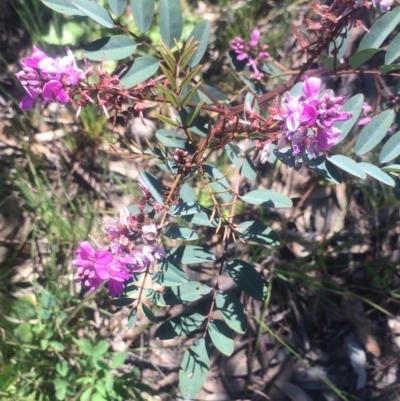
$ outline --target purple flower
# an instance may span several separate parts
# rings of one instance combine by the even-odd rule
[[[247,61],[247,66],[251,67],[252,72],[250,77],[254,80],[260,80],[264,77],[264,73],[259,70],[258,65],[260,60],[264,60],[269,57],[269,53],[266,50],[268,46],[265,44],[260,44],[260,31],[256,28],[252,31],[250,41],[246,43],[242,38],[236,37],[230,42],[230,46],[231,50],[235,53],[235,57],[237,61]]]
[[[251,39],[248,44],[249,47],[253,48],[257,46],[259,42],[260,35],[260,31],[256,28],[257,29],[254,29],[251,35]]]
[[[74,266],[78,267],[75,279],[92,291],[96,290],[102,283],[108,281],[108,287],[111,296],[120,296],[124,289],[124,282],[133,276],[127,266],[130,260],[116,257],[111,251],[100,249],[94,250],[88,241],[79,243],[79,248],[75,253],[75,258],[72,263]]]
[[[39,98],[46,103],[52,102],[67,103],[71,100],[67,87],[78,85],[80,81],[84,76],[83,72],[77,67],[73,53],[69,50],[66,56],[61,58],[53,59],[49,57],[42,51],[34,46],[32,55],[24,59],[21,63],[23,70],[15,74],[17,78],[28,94],[20,101],[20,108],[24,110],[28,110],[32,108],[35,100]]]
[[[278,141],[277,146],[279,148],[290,146],[295,156],[301,155],[307,152],[317,157],[321,151],[328,150],[337,143],[338,138],[340,134],[340,130],[333,126],[335,122],[348,120],[353,114],[349,112],[345,112],[341,110],[345,100],[345,97],[335,97],[328,93],[324,94],[321,98],[320,92],[321,88],[321,79],[313,77],[311,78],[306,78],[302,85],[303,95],[299,96],[292,96],[288,91],[283,97],[280,108],[274,108],[270,110],[271,114],[274,119],[282,122],[281,128],[283,132]],[[265,155],[261,160],[266,160]]]

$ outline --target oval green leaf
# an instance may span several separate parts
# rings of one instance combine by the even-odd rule
[[[189,314],[177,316],[165,322],[158,327],[154,335],[156,337],[162,340],[166,340],[178,337],[189,333],[197,329],[203,322],[205,318],[204,316],[198,313]]]
[[[127,0],[108,0],[108,3],[113,13],[118,17],[120,17],[123,13],[125,10],[127,4]]]
[[[338,140],[336,143],[336,145],[343,141],[351,130],[357,121],[361,113],[364,101],[364,96],[361,94],[357,94],[351,98],[345,103],[341,109],[343,111],[354,113],[352,117],[346,121],[341,121],[334,124],[335,127],[341,130]]]
[[[104,355],[108,350],[110,345],[107,341],[103,340],[101,340],[98,344],[94,346],[93,351],[93,357],[97,357],[98,358]]]
[[[189,264],[199,263],[204,263],[208,261],[212,261],[215,260],[215,255],[211,252],[205,248],[200,246],[192,246],[188,245],[186,246],[182,246],[173,248],[168,251],[167,255],[167,259],[168,259],[176,263]]]
[[[147,318],[147,319],[153,323],[158,323],[158,320],[154,314],[151,309],[144,304],[142,302],[141,307],[144,314]]]
[[[158,284],[165,286],[176,286],[180,285],[189,281],[187,274],[180,268],[168,259],[164,259],[158,263],[159,267],[160,267],[160,271],[154,272],[151,276],[152,280]]]
[[[250,180],[254,180],[258,177],[254,166],[252,162],[248,156],[242,157],[243,151],[235,144],[231,143],[225,147],[226,153],[227,151],[228,156],[234,165],[238,168],[241,175]]]
[[[108,11],[96,3],[92,1],[88,0],[76,0],[71,2],[75,7],[84,13],[84,14],[100,24],[108,28],[114,28],[114,23]]]
[[[353,160],[345,156],[341,155],[334,155],[330,157],[329,156],[328,160],[335,165],[348,173],[353,175],[362,179],[366,179],[366,174],[364,170],[358,166],[358,164]]]
[[[394,179],[384,172],[378,167],[369,163],[361,162],[357,164],[360,167],[370,176],[390,186],[394,187],[395,183]]]
[[[216,308],[221,314],[224,320],[229,327],[235,331],[239,333],[244,333],[247,329],[247,320],[246,313],[242,305],[235,295],[231,293],[223,292],[219,292],[216,297]]]
[[[200,338],[186,351],[183,357],[179,373],[179,388],[184,399],[194,399],[201,389],[207,377],[210,367],[210,359],[204,338]]]
[[[400,32],[390,44],[385,55],[385,64],[390,64],[392,63],[400,57]]]
[[[385,13],[380,19],[373,24],[368,33],[366,33],[362,39],[358,48],[358,51],[365,50],[363,49],[377,48],[382,45],[387,36],[397,27],[400,22],[400,8],[396,7],[393,11]]]
[[[159,61],[155,58],[145,56],[147,57],[139,57],[134,60],[128,64],[128,69],[123,75],[120,81],[125,88],[129,89],[141,83],[149,78],[156,73],[159,67]]]
[[[183,228],[176,226],[170,226],[172,227],[168,227],[164,233],[165,236],[171,239],[180,240],[191,241],[196,240],[198,239],[198,235],[193,231],[187,228]]]
[[[382,167],[382,170],[386,172],[391,172],[400,173],[400,164],[393,164],[388,166]]]
[[[179,286],[166,288],[164,295],[164,300],[167,305],[174,305],[191,302],[195,301],[199,299],[204,295],[208,294],[211,290],[211,287],[196,281],[190,281]]]
[[[83,56],[89,59],[94,61],[111,60],[120,60],[125,58],[133,54],[136,49],[136,44],[133,40],[126,36],[120,35],[110,37],[106,37],[95,41],[86,46],[83,53]]]
[[[203,20],[195,27],[189,36],[190,39],[192,36],[195,42],[199,42],[196,50],[194,54],[191,58],[188,64],[192,68],[199,64],[205,53],[208,45],[210,34],[210,22],[207,20]]]
[[[84,15],[86,14],[79,10],[74,6],[70,0],[41,0],[43,4],[44,4],[51,9],[57,12],[61,13],[65,15],[78,16],[86,16]]]
[[[188,142],[186,138],[184,137],[179,133],[178,132],[164,129],[159,129],[156,133],[157,138],[164,146],[169,147],[184,149],[188,147]]]
[[[128,328],[132,329],[135,325],[137,321],[138,312],[137,311],[137,307],[136,307],[132,309],[128,316]]]
[[[277,192],[271,190],[263,189],[258,190],[254,190],[249,192],[241,197],[242,200],[249,203],[269,208],[275,208],[292,207],[293,205],[292,200],[287,196]]]
[[[234,260],[226,263],[226,269],[228,273],[234,282],[242,289],[248,294],[252,297],[258,300],[263,300],[263,291],[264,281],[263,279],[253,266],[246,262],[241,260]]]
[[[149,190],[152,195],[156,201],[162,204],[164,203],[163,196],[163,190],[161,181],[157,179],[151,174],[147,172],[141,171],[140,175],[145,185]]]
[[[234,349],[234,345],[233,334],[231,330],[225,322],[221,320],[217,320],[211,319],[208,329],[208,332],[213,343],[216,348],[222,353],[229,356],[233,353]]]
[[[369,48],[367,49],[361,50],[356,53],[349,58],[349,63],[352,68],[355,69],[359,68],[361,66],[380,50],[379,49],[373,48]]]
[[[150,27],[154,16],[154,11],[155,9],[154,4],[154,0],[131,0],[131,4],[132,12],[134,19],[135,23],[138,28],[142,33],[146,33]]]
[[[362,155],[368,152],[381,142],[394,120],[395,114],[393,110],[386,110],[374,118],[370,123],[365,126],[361,132],[355,145],[355,151],[357,155]]]
[[[160,20],[159,20],[161,35],[163,41],[169,48],[173,48],[175,45],[175,39],[178,43],[182,35],[183,27],[183,20],[182,13],[179,0],[160,0],[159,11]]]
[[[182,215],[182,218],[186,221],[194,224],[215,227],[218,225],[218,221],[216,217],[212,217],[212,211],[206,208],[201,205],[198,205],[199,210],[196,214],[186,215]]]
[[[380,153],[380,158],[379,156],[380,163],[385,163],[389,162],[393,160],[400,155],[400,131],[398,131],[398,132],[391,136],[387,142],[385,144],[382,149]]]
[[[280,242],[279,243],[279,238],[275,231],[274,231],[269,227],[258,221],[245,221],[235,228],[241,234],[241,238],[245,239],[245,240],[272,246],[278,246]]]

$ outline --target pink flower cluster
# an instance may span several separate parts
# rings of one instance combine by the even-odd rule
[[[133,277],[133,275],[144,271],[155,261],[163,259],[166,255],[164,249],[158,246],[156,242],[161,228],[156,225],[154,218],[157,207],[149,208],[150,212],[143,212],[150,198],[147,188],[140,182],[145,202],[138,202],[139,214],[130,213],[125,207],[120,212],[119,219],[111,219],[105,222],[103,226],[109,245],[99,244],[95,250],[88,241],[80,243],[72,264],[77,267],[77,273],[75,279],[83,285],[93,291],[103,283],[108,282],[108,288],[111,296],[119,296],[123,293],[126,281]]]
[[[48,56],[42,51],[34,46],[32,55],[26,58],[21,62],[23,70],[15,74],[27,93],[20,103],[20,108],[24,110],[28,110],[32,108],[36,98],[46,103],[52,102],[67,103],[71,101],[70,88],[77,85],[84,75],[83,71],[77,67],[73,53],[70,50],[65,57],[54,59]]]
[[[258,29],[254,29],[251,35],[251,40],[246,43],[243,39],[239,37],[235,37],[230,43],[231,50],[235,53],[236,60],[241,61],[247,61],[247,65],[252,68],[253,71],[250,77],[255,80],[261,80],[264,75],[258,68],[258,63],[268,58],[269,54],[266,50],[268,46],[265,44],[259,44],[260,36],[260,32]]]
[[[345,99],[344,97],[334,97],[327,93],[320,96],[321,82],[320,78],[306,78],[302,85],[304,95],[294,96],[288,92],[284,95],[280,107],[269,109],[273,119],[280,122],[278,125],[282,133],[279,137],[277,143],[277,148],[291,147],[294,155],[296,156],[308,153],[313,156],[318,156],[320,152],[328,150],[335,145],[341,132],[338,128],[334,127],[334,123],[338,121],[346,121],[353,115],[350,112],[340,111]],[[261,157],[262,163],[266,161],[269,155],[269,150],[272,140],[268,140],[264,142],[258,142],[257,146],[261,151]]]

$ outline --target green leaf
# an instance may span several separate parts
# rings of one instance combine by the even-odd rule
[[[221,102],[225,102],[228,100],[227,96],[223,93],[217,90],[213,87],[205,84],[203,84],[198,92],[199,98],[205,100],[206,104],[213,104],[213,101],[205,94],[201,91],[201,88],[204,88],[210,96],[212,96],[216,101]]]
[[[392,177],[390,177],[387,173],[383,172],[380,168],[369,163],[361,162],[357,164],[360,167],[369,175],[374,178],[390,186],[394,187],[395,183],[395,182]]]
[[[199,282],[194,281],[190,281],[179,286],[166,288],[164,295],[164,299],[167,305],[175,305],[195,301],[199,299],[204,295],[208,294],[212,289],[208,286]]]
[[[161,285],[166,286],[177,286],[187,282],[189,279],[186,273],[171,261],[167,259],[163,259],[162,261],[158,262],[159,268],[160,266],[160,271],[152,273],[151,277],[153,281]]]
[[[120,81],[122,85],[124,85],[126,89],[129,89],[136,86],[149,78],[156,73],[159,67],[159,61],[152,57],[138,57],[133,61],[128,63],[128,68],[126,72],[122,76]]]
[[[86,16],[84,15],[86,14],[79,10],[73,5],[71,0],[41,0],[43,4],[44,4],[51,9],[57,12],[61,13],[65,15],[78,16]]]
[[[189,66],[193,68],[200,62],[203,57],[208,45],[210,34],[210,23],[208,20],[204,20],[198,23],[189,36],[189,38],[193,37],[195,42],[199,42],[196,51],[189,61]]]
[[[393,164],[391,165],[382,167],[382,170],[386,172],[391,172],[400,173],[400,165],[398,164]]]
[[[133,298],[129,298],[123,297],[122,298],[118,298],[111,300],[111,303],[115,306],[119,307],[123,307],[131,305],[135,300]]]
[[[225,355],[229,356],[233,353],[234,349],[234,343],[233,336],[232,332],[228,326],[224,321],[220,320],[216,320],[212,319],[210,322],[208,329],[208,332],[213,343],[218,350]]]
[[[136,44],[133,40],[126,36],[120,35],[110,37],[106,37],[95,41],[86,46],[83,53],[84,57],[96,61],[102,61],[103,59],[108,61],[113,60],[120,60],[125,58],[133,54],[136,49]]]
[[[216,307],[229,327],[235,331],[239,333],[244,333],[247,329],[247,322],[246,313],[242,305],[238,299],[234,294],[225,292],[219,292],[216,297]]]
[[[366,33],[362,39],[358,48],[358,51],[366,49],[375,48],[379,48],[382,44],[388,35],[397,27],[400,22],[400,8],[395,8],[393,11],[385,13],[380,19],[373,24],[368,33]]]
[[[184,202],[170,208],[169,210],[169,214],[173,216],[181,216],[192,215],[198,213],[202,211],[202,206],[199,204],[195,202]]]
[[[322,177],[336,184],[340,184],[342,182],[342,178],[339,171],[332,163],[327,160],[325,155],[321,155],[317,157],[311,157],[307,154],[302,156],[302,157],[305,162],[311,169],[315,171]]]
[[[200,246],[192,246],[188,245],[186,246],[182,246],[173,248],[169,250],[167,254],[167,258],[177,263],[187,264],[202,263],[215,260],[215,255],[211,252],[205,248]]]
[[[248,179],[253,181],[257,178],[257,174],[255,168],[253,164],[248,156],[242,157],[241,156],[243,152],[236,144],[231,143],[225,147],[226,153],[227,151],[228,156],[234,165],[238,168],[241,175]]]
[[[108,0],[108,3],[113,13],[118,17],[120,17],[123,13],[125,10],[127,4],[127,0]],[[151,0],[146,0],[149,1]]]
[[[252,297],[258,300],[263,300],[263,291],[264,281],[260,274],[255,270],[253,266],[246,262],[241,260],[234,260],[226,263],[226,269],[228,273],[234,282],[242,289]]]
[[[220,197],[223,201],[227,203],[231,201],[233,197],[230,191],[231,186],[225,177],[215,166],[204,164],[203,167],[205,173],[211,180],[211,186],[216,195]]]
[[[185,149],[188,147],[188,143],[187,138],[183,136],[179,133],[178,132],[164,129],[159,129],[156,133],[157,138],[164,146],[169,147],[176,148]]]
[[[379,49],[373,48],[369,48],[357,52],[356,54],[352,55],[349,59],[349,63],[352,68],[355,69],[359,68],[361,66],[379,51]]]
[[[80,348],[83,353],[89,356],[92,356],[94,351],[94,349],[92,345],[87,339],[83,338],[80,339],[76,341]]]
[[[195,202],[196,198],[196,197],[195,193],[193,189],[189,184],[185,183],[184,183],[181,188],[179,194],[183,201],[187,203],[191,202]]]
[[[96,3],[92,1],[88,0],[76,0],[71,3],[86,15],[98,23],[108,28],[114,28],[114,23],[108,11]]]
[[[400,32],[390,44],[385,55],[385,64],[391,64],[400,57]]]
[[[206,226],[215,227],[218,225],[218,221],[216,217],[213,217],[211,220],[212,215],[212,211],[206,208],[201,205],[198,205],[199,210],[200,211],[195,214],[187,215],[182,215],[182,217],[185,221],[190,222],[194,224],[202,225]]]
[[[162,295],[158,292],[154,290],[150,289],[144,289],[145,297],[146,295],[147,299],[156,305],[161,306],[166,306],[165,300],[164,299]]]
[[[143,303],[141,304],[142,310],[144,314],[150,322],[154,323],[158,323],[158,320],[150,308],[149,308],[144,304]]]
[[[194,399],[201,389],[207,377],[210,367],[210,359],[204,338],[201,338],[194,343],[184,354],[179,373],[179,388],[184,399]]]
[[[266,207],[271,208],[292,207],[293,205],[292,200],[287,196],[277,192],[271,190],[263,189],[258,190],[254,190],[249,192],[241,197],[242,200],[249,203]]]
[[[110,344],[106,341],[105,340],[101,340],[98,344],[94,346],[93,355],[93,357],[97,357],[98,358],[102,356],[108,351]]]
[[[370,123],[365,126],[361,132],[355,145],[355,151],[357,155],[362,155],[368,152],[381,142],[394,120],[395,114],[393,110],[386,110],[374,118]]]
[[[398,156],[400,155],[400,131],[398,131],[398,132],[391,136],[387,142],[385,144],[382,149],[380,153],[380,158],[379,156],[380,163],[385,163],[389,162],[393,160]]]
[[[156,337],[162,340],[166,340],[178,337],[189,333],[197,329],[203,322],[205,318],[204,316],[198,313],[193,313],[177,316],[165,322],[158,327],[154,335]]]
[[[152,195],[156,201],[162,204],[164,203],[163,196],[163,189],[160,180],[156,179],[153,175],[147,172],[141,171],[140,175],[145,185],[149,190]]]
[[[292,96],[299,96],[304,95],[303,89],[302,88],[303,84],[302,82],[298,82],[293,86],[289,92]]]
[[[379,71],[384,74],[391,72],[396,71],[400,69],[400,64],[387,64],[389,65],[385,65],[379,66]]]
[[[175,39],[178,43],[182,35],[183,27],[183,21],[182,12],[180,6],[179,0],[160,0],[159,11],[160,18],[159,22],[162,40],[169,48],[173,48],[175,45]]]
[[[128,316],[128,328],[132,329],[135,325],[137,321],[138,311],[137,312],[137,307],[136,307],[132,309]]]
[[[341,111],[351,112],[353,115],[349,120],[337,122],[333,125],[337,128],[341,130],[341,134],[340,134],[336,145],[344,140],[353,127],[357,121],[361,113],[364,101],[364,96],[361,94],[357,94],[351,98],[345,103],[341,109]]]
[[[146,33],[149,29],[151,25],[153,19],[155,7],[154,6],[154,0],[131,0],[131,4],[132,12],[134,19],[135,23],[138,28],[142,33]]]
[[[113,369],[117,369],[122,366],[125,361],[127,357],[127,353],[126,351],[122,351],[115,354],[111,364],[111,368]]]
[[[341,31],[339,35],[335,40],[334,42],[329,44],[329,52],[332,56],[337,58],[338,60],[342,59],[347,49],[350,42],[350,40],[351,34],[350,36],[351,31],[348,27],[344,27]],[[336,56],[334,53],[336,48],[338,48]]]
[[[345,156],[341,155],[334,155],[330,157],[329,156],[328,160],[338,167],[347,172],[353,175],[362,179],[366,179],[366,174],[364,170],[358,166],[358,164],[353,160]]]
[[[258,221],[246,221],[237,226],[236,230],[241,233],[241,238],[245,239],[246,241],[250,241],[263,244],[274,246],[278,246],[280,242],[279,243],[279,238],[275,231],[274,231],[269,227]]]
[[[164,233],[165,236],[171,239],[180,240],[191,241],[196,240],[198,239],[198,235],[193,231],[187,228],[183,228],[176,226],[172,226],[167,228],[167,229]]]

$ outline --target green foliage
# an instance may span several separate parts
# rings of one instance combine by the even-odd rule
[[[133,87],[141,83],[155,74],[159,67],[159,61],[152,57],[137,57],[134,61],[127,63],[127,70],[123,74],[121,78],[121,84],[125,86],[128,89]]]
[[[131,4],[132,12],[135,22],[138,28],[142,33],[146,33],[150,27],[154,16],[155,5],[154,4],[154,0],[131,0]]]
[[[200,390],[207,377],[210,367],[210,357],[209,357],[205,339],[201,338],[194,343],[185,353],[181,364],[181,368],[179,372],[179,384],[180,390],[184,398],[189,399],[193,399]]]
[[[163,41],[169,48],[173,48],[175,46],[175,42],[179,42],[181,38],[183,27],[183,21],[182,12],[180,7],[179,0],[160,0],[159,9],[159,23],[161,35]]]
[[[86,46],[84,50],[83,55],[87,58],[94,61],[111,60],[120,60],[125,58],[133,54],[136,49],[136,43],[131,39],[125,36],[119,35],[110,37],[102,38],[93,42]]]
[[[392,110],[386,110],[377,116],[368,124],[364,127],[359,136],[355,145],[355,151],[357,155],[362,155],[370,151],[377,145],[381,142],[394,120],[395,114]]]

